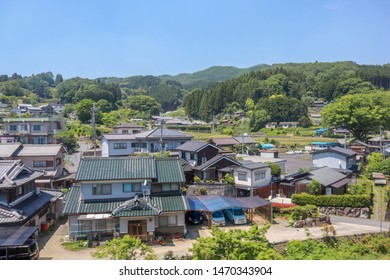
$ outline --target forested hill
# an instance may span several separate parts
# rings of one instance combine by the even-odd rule
[[[353,62],[340,62],[326,63],[316,62],[314,63],[298,63],[276,64],[271,67],[248,73],[227,81],[218,83],[209,89],[196,89],[184,97],[183,103],[187,116],[208,120],[214,115],[230,113],[240,109],[248,111],[255,110],[261,116],[269,116],[271,121],[298,121],[300,117],[308,115],[306,109],[314,100],[319,99],[326,101],[331,101],[346,94],[361,93],[377,90],[390,90],[390,63],[382,66],[372,65],[359,65]]]
[[[178,82],[182,84],[186,88],[190,89],[197,88],[204,88],[209,86],[219,81],[225,81],[239,76],[243,74],[248,73],[252,71],[256,71],[271,66],[264,64],[260,64],[251,67],[245,68],[239,68],[231,66],[215,66],[208,68],[204,70],[198,71],[191,74],[186,73],[179,74],[175,76],[167,75],[158,76],[162,79],[167,80],[173,80]]]

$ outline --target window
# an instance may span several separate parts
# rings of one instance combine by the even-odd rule
[[[28,126],[26,125],[21,125],[20,131],[21,130],[23,132],[27,132],[28,128]]]
[[[141,192],[142,190],[141,183],[124,183],[123,186],[123,191],[124,193],[133,192]]]
[[[239,172],[238,175],[238,180],[241,181],[247,181],[247,173],[243,172]]]
[[[33,167],[47,167],[47,162],[45,161],[34,161],[33,163]]]
[[[114,149],[127,149],[127,143],[114,143]]]
[[[101,184],[97,185],[93,185],[92,188],[92,195],[111,195],[111,184]]]
[[[140,143],[131,143],[131,148],[139,148],[140,147]]]
[[[42,125],[33,125],[32,128],[33,131],[42,131]]]
[[[9,125],[9,131],[17,131],[18,130],[18,126],[16,125]]]
[[[128,134],[128,130],[122,130],[122,134]]]
[[[160,216],[159,219],[159,226],[176,226],[177,224],[177,216],[175,215],[173,216]]]
[[[18,195],[21,195],[23,192],[23,188],[24,187],[20,186],[18,188]]]
[[[107,220],[103,219],[98,219],[100,220],[96,220],[96,230],[106,230],[107,228]]]
[[[260,180],[265,178],[266,174],[266,172],[264,171],[258,171],[254,172],[255,181]]]
[[[34,144],[46,144],[46,139],[47,138],[43,137],[39,136],[41,137],[35,137],[34,140]]]
[[[178,191],[179,189],[179,185],[177,184],[163,183],[162,186],[162,190],[163,192],[168,191]]]

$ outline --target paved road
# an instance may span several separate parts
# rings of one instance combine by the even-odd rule
[[[288,174],[294,173],[298,171],[298,169],[303,168],[308,168],[312,167],[312,158],[311,154],[296,154],[294,155],[282,154],[283,153],[279,154],[279,158],[286,159],[286,161],[285,168],[286,168],[285,172]]]
[[[337,216],[331,216],[331,219],[332,223],[346,223],[354,225],[357,225],[368,226],[376,228],[380,231],[380,221],[372,219],[353,218],[349,217]],[[387,221],[383,221],[382,224],[382,230],[385,231],[389,231],[390,223]]]

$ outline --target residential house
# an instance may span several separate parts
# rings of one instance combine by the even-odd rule
[[[15,142],[19,142],[29,144],[55,144],[56,140],[54,134],[60,131],[66,129],[63,119],[59,118],[49,118],[47,117],[43,118],[3,118],[4,130],[3,137],[14,137]]]
[[[57,103],[53,102],[50,102],[49,105],[50,106],[52,107],[54,112],[59,115],[62,115],[64,107],[64,105],[62,104]]]
[[[232,150],[234,146],[240,145],[239,144],[239,143],[235,138],[231,137],[227,138],[211,138],[208,142],[222,149],[225,149]]]
[[[333,130],[333,134],[336,135],[348,135],[346,136],[350,135],[350,131],[346,129],[342,128],[334,128]]]
[[[61,191],[47,190],[36,188],[34,181],[44,175],[44,171],[36,171],[23,164],[21,160],[0,160],[0,227],[19,226],[38,226],[42,223],[57,218],[62,211],[62,201],[58,199],[63,195]]]
[[[258,189],[265,186],[270,185],[272,180],[271,169],[268,164],[260,162],[255,162],[248,160],[240,161],[240,165],[233,168],[233,176],[235,180],[235,187],[237,190],[237,196],[245,197],[248,196],[258,196]]]
[[[290,128],[294,128],[298,127],[298,122],[281,122],[279,123],[279,127],[280,127],[284,129]]]
[[[335,194],[345,194],[348,188],[348,184],[352,181],[350,178],[351,173],[343,172],[327,167],[320,167],[307,172],[302,173],[290,174],[280,180],[274,184],[273,194],[278,194],[284,196],[291,197],[292,194],[305,192],[310,194],[310,190],[309,183],[313,180],[317,180],[321,185],[320,194],[324,194],[328,195]]]
[[[242,160],[255,162],[256,163],[273,163],[279,165],[281,169],[281,173],[285,173],[286,171],[286,159],[278,158],[274,158],[267,156],[266,157],[262,156],[254,156],[238,154],[237,157],[243,158],[242,159]]]
[[[312,161],[314,167],[328,167],[336,169],[342,169],[346,170],[347,169],[351,171],[357,171],[357,163],[356,159],[357,153],[348,149],[343,148],[339,147],[333,147],[328,149],[315,151],[312,155]]]
[[[130,157],[117,157],[115,158],[82,158],[75,179],[80,183],[71,188],[67,197],[64,212],[69,218],[70,235],[74,236],[90,234],[94,236],[117,236],[127,234],[146,240],[154,239],[156,235],[179,233],[183,235],[186,231],[184,213],[186,209],[184,197],[180,193],[181,187],[184,183],[184,175],[178,158]]]
[[[272,128],[273,129],[277,127],[277,122],[269,122],[271,123],[267,123],[265,126],[265,128]]]
[[[390,139],[388,139],[382,136],[375,136],[377,137],[373,137],[368,140],[367,143],[372,146],[376,146],[376,148],[378,152],[382,152],[385,157],[388,157],[390,154]]]
[[[244,134],[245,135],[240,136],[236,136],[232,137],[240,144],[238,145],[243,145],[247,146],[251,149],[255,148],[254,147],[257,143],[258,142],[251,137]]]
[[[130,135],[120,134],[107,134],[103,136],[102,142],[102,157],[123,156],[131,155],[138,152],[150,153],[159,152],[163,144],[163,151],[173,150],[184,143],[191,140],[193,136],[185,134],[179,131],[167,129],[154,128],[156,129]]]
[[[321,114],[315,113],[311,114],[310,115],[310,119],[312,120],[313,124],[318,125],[322,124],[321,123]]]
[[[122,123],[118,126],[115,126],[114,129],[115,134],[135,134],[141,132],[144,127],[136,124],[134,123]]]
[[[0,144],[0,159],[16,160],[19,159],[28,167],[38,170],[45,171],[45,174],[35,181],[36,187],[47,188],[62,188],[65,179],[66,180],[70,178],[67,178],[68,173],[64,166],[64,159],[66,154],[66,150],[62,145],[56,144],[39,145],[15,143],[11,144]]]
[[[29,108],[34,106],[32,104],[28,104],[20,103],[20,105],[19,103],[17,107],[23,115],[23,113],[27,113]]]
[[[183,169],[185,173],[187,182],[191,182],[194,176],[196,176],[203,180],[203,181],[219,179],[219,173],[220,169],[231,166],[238,165],[237,161],[227,155],[219,154],[223,151],[220,148],[207,142],[199,141],[191,141],[183,144],[175,149],[181,153],[182,165]]]

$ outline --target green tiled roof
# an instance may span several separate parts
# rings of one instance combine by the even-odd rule
[[[134,198],[126,201],[122,199],[86,200],[87,201],[80,200],[80,187],[74,185],[70,190],[66,197],[66,202],[63,213],[66,214],[85,214],[110,213],[114,212],[112,216],[123,217],[148,216],[154,216],[159,215],[159,212],[167,212],[184,211],[186,208],[183,198],[179,193],[168,193],[154,194],[146,201],[141,197],[138,199],[143,203],[136,204]],[[118,212],[113,210],[119,208]]]
[[[176,159],[172,158],[159,158],[161,159],[156,159],[157,173],[157,178],[159,183],[180,182],[185,182],[185,179],[183,171],[180,165],[180,161]]]
[[[155,159],[150,157],[121,157],[119,158],[85,158],[81,160],[75,179],[81,181],[115,180],[132,179],[140,179],[155,178],[157,177],[155,163]]]

